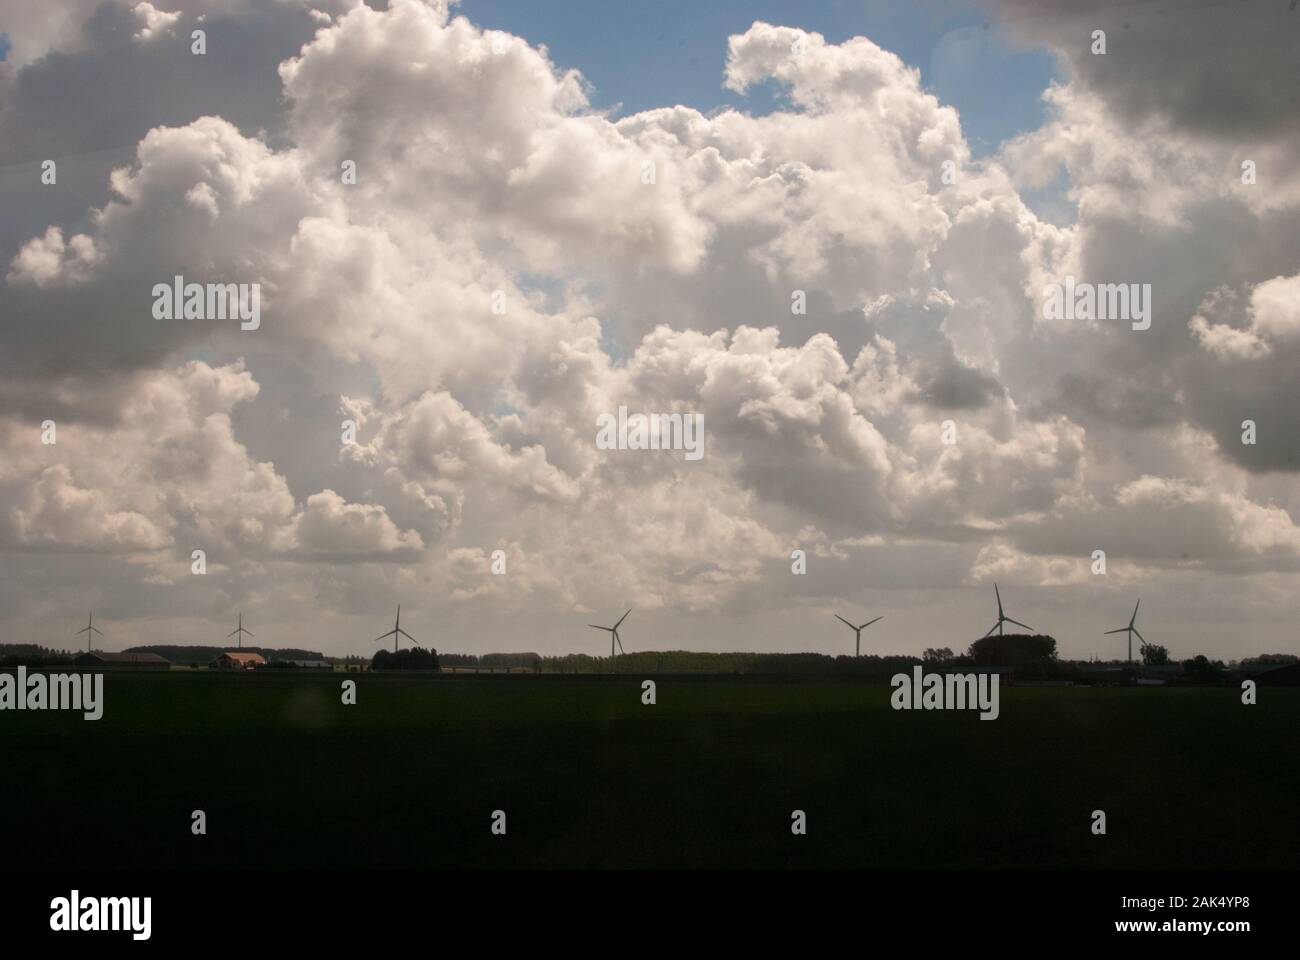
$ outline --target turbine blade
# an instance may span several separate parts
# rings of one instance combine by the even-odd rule
[[[997,629],[1000,624],[1000,620],[999,622],[994,624],[986,633],[983,638],[986,638],[992,634],[995,629]]]
[[[88,631],[92,628],[88,627],[75,632],[74,636],[75,635],[79,635],[79,634],[88,632]]]
[[[837,614],[836,613],[835,617],[842,622],[849,626],[853,629],[857,629],[853,624]]]
[[[379,642],[385,640],[390,636],[394,635],[395,631],[391,631],[377,638],[373,642]]]
[[[102,631],[101,631],[97,628],[90,627],[90,629],[94,632],[98,634],[103,635]]]
[[[1003,610],[1000,598],[1000,593],[995,582],[995,595],[997,599],[997,604],[1000,618],[1002,616]]]
[[[869,626],[882,619],[883,619],[883,615],[871,620],[864,624],[860,629],[864,629]]]
[[[241,631],[243,632],[243,633],[255,638],[255,634],[251,631],[245,629]]]
[[[614,626],[616,628],[621,625],[621,624],[632,611],[630,607],[629,609],[617,622]]]
[[[417,642],[403,629],[398,628],[394,632],[406,637],[406,638],[412,642]]]
[[[610,628],[598,625],[588,624],[588,626],[593,628],[600,629],[607,632],[611,632],[613,628]]]
[[[1130,628],[1120,628],[1118,629],[1104,632],[1104,635],[1108,635],[1126,632]]]
[[[235,631],[231,631],[227,636],[227,638],[234,636],[241,631],[238,629]]]
[[[1013,619],[1009,618],[1004,618],[1006,622],[1009,622],[1022,627],[1026,629],[1035,629],[1027,625]]]
[[[1140,598],[1136,605],[1132,616],[1130,622],[1131,627],[1135,622],[1139,606],[1140,606]]]
[[[1143,645],[1148,645],[1147,643],[1140,633],[1136,628],[1133,628],[1133,632],[1139,639]]]

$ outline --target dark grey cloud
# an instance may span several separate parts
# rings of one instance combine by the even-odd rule
[[[282,105],[277,66],[309,40],[318,26],[302,8],[279,3],[265,4],[255,15],[209,16],[200,22],[184,13],[169,31],[145,40],[134,39],[141,25],[126,4],[112,1],[101,4],[83,26],[83,43],[72,53],[54,51],[18,71],[7,109],[0,116],[0,165],[68,156],[135,144],[154,126],[179,126],[205,115],[221,116],[245,132],[264,130],[273,135],[279,130]],[[190,31],[199,25],[207,33],[207,53],[201,56],[191,53]]]
[[[1287,2],[1227,2],[1215,0],[988,0],[996,15],[1020,40],[1052,47],[1067,60],[1078,80],[1105,98],[1113,110],[1133,121],[1160,115],[1187,129],[1213,138],[1292,137],[1300,133],[1296,118],[1300,103],[1300,59],[1296,54],[1296,32],[1300,27],[1300,11],[1289,9]],[[1106,31],[1107,54],[1093,55],[1091,32],[1097,29]]]
[[[1005,395],[1005,389],[995,378],[961,362],[950,353],[938,361],[924,364],[918,377],[919,385],[917,399],[938,409],[947,410],[976,410],[985,407],[992,401]]]

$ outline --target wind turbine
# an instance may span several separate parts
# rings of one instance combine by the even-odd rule
[[[386,639],[391,635],[394,639],[394,653],[398,652],[399,635],[405,637],[412,642],[415,646],[419,646],[418,642],[400,627],[400,603],[397,607],[397,613],[394,629],[378,637],[374,642],[378,642]]]
[[[618,628],[630,613],[632,608],[630,608],[617,622],[613,627],[607,627],[599,625],[588,624],[589,627],[603,630],[611,633],[611,657],[615,656],[614,649],[614,645],[617,641],[619,651],[624,652],[618,632]]]
[[[1140,603],[1140,598],[1136,604],[1129,624],[1125,627],[1110,631],[1106,631],[1103,635],[1108,635],[1122,633],[1128,633],[1128,662],[1132,664],[1132,638],[1135,633],[1141,642],[1142,646],[1147,645],[1145,640],[1135,626],[1136,617]]]
[[[242,612],[240,612],[237,630],[227,635],[227,639],[231,636],[238,636],[237,642],[238,648],[242,649],[242,635],[247,634],[251,637],[256,637],[252,632],[242,628]]]
[[[860,637],[862,630],[883,618],[883,616],[874,618],[860,626],[856,626],[836,613],[835,617],[855,631],[855,657],[860,656]]]
[[[1009,622],[1029,630],[1034,628],[1008,617],[1004,614],[999,591],[995,582],[995,596],[997,597],[998,615],[997,623],[983,636],[987,637],[991,635],[995,628],[998,632],[999,637],[1003,635],[1003,622]]]
[[[93,634],[99,634],[102,638],[103,632],[93,626],[93,612],[91,612],[88,621],[88,626],[78,631],[73,635],[79,635],[82,633],[87,633],[87,653],[92,652],[91,647],[91,643],[93,639]]]

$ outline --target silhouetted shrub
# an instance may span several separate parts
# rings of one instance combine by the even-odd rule
[[[1212,661],[1203,655],[1199,655],[1192,659],[1187,660],[1183,663],[1187,679],[1193,682],[1208,683],[1223,683],[1228,679],[1225,665],[1220,661]]]
[[[1160,645],[1148,644],[1142,648],[1144,666],[1164,666],[1170,663],[1169,653],[1166,647]]]
[[[1000,636],[988,636],[974,642],[970,647],[969,656],[976,665],[1000,665],[1017,666],[1055,661],[1057,655],[1055,638],[1044,635],[1030,635],[1008,634]]]
[[[410,648],[391,652],[381,649],[375,655],[372,661],[372,670],[397,670],[438,671],[440,667],[436,649]]]

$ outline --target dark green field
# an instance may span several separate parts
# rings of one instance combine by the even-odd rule
[[[2,867],[405,867],[1294,868],[1300,864],[1300,690],[1261,688],[1259,706],[1241,706],[1236,689],[1003,688],[1000,719],[980,722],[975,712],[894,712],[880,682],[716,677],[659,677],[657,706],[641,705],[639,679],[559,676],[396,677],[358,674],[358,705],[340,704],[341,675],[107,674],[104,719],[87,723],[77,713],[0,713],[0,813],[7,828],[0,852]],[[1095,807],[1107,811],[1108,836],[1091,836],[1089,814]],[[490,835],[490,814],[499,807],[508,813],[508,836]],[[808,836],[791,836],[790,815],[796,807],[808,813]],[[191,835],[193,809],[207,811],[208,835]]]

